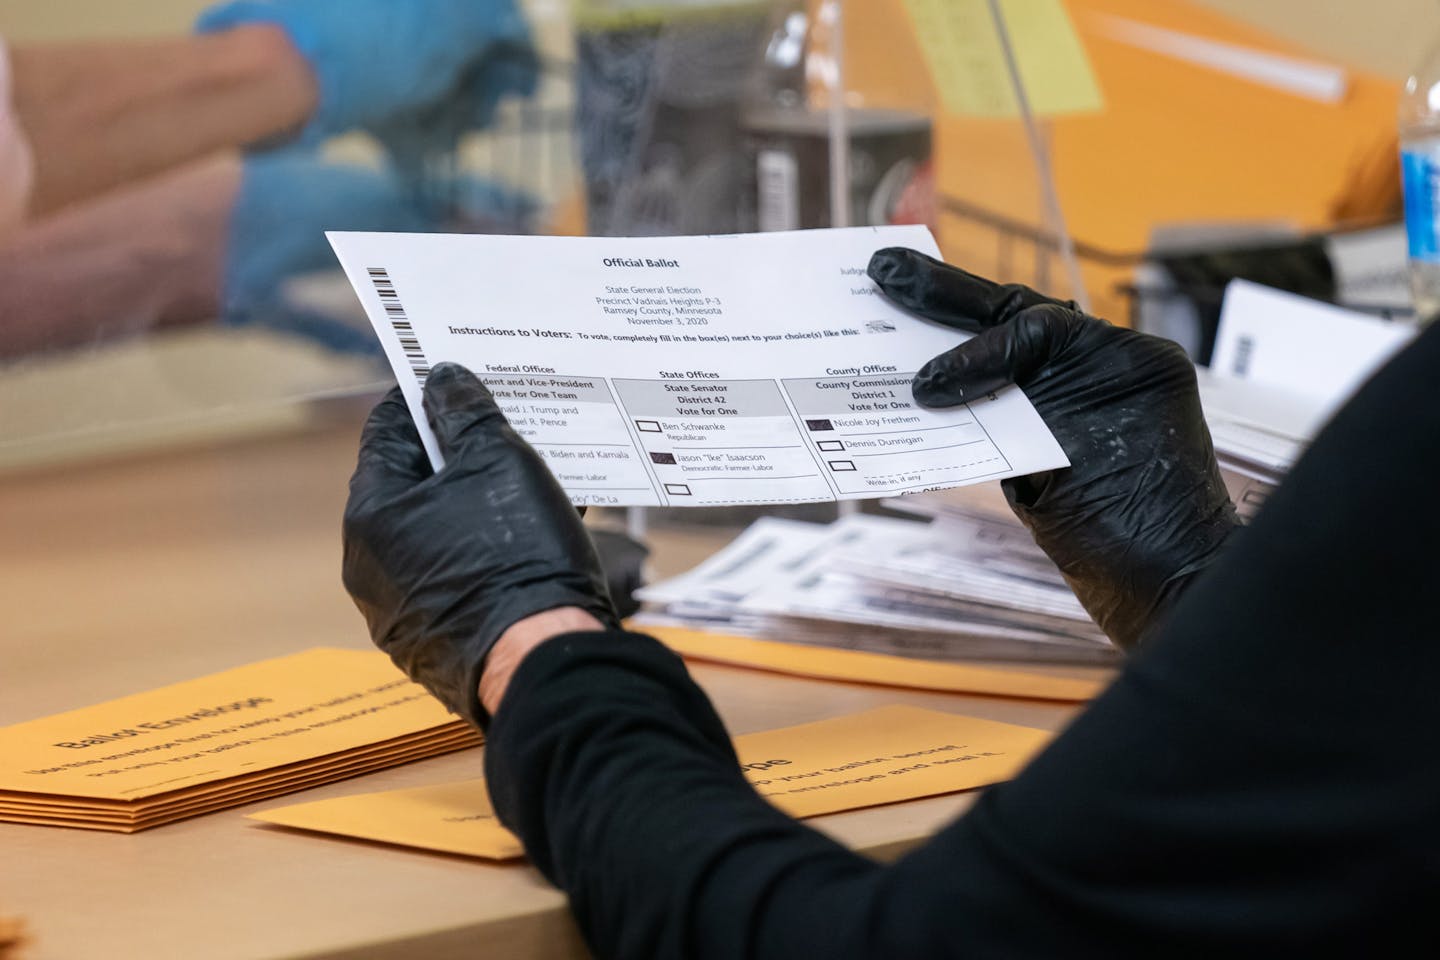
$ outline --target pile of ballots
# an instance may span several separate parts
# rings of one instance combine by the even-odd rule
[[[632,621],[636,626],[675,626],[733,635],[934,660],[994,659],[1090,664],[1115,662],[1120,654],[1088,616],[1055,567],[1016,520],[927,493],[884,502],[915,517],[851,515],[826,525],[762,517],[722,550],[688,573],[643,588],[638,595],[646,606]]]
[[[1418,328],[1412,324],[1392,322],[1236,279],[1227,287],[1209,368],[1197,369],[1201,401],[1226,485],[1242,517],[1251,519],[1328,420],[1372,374],[1413,339]]]
[[[1222,477],[1241,517],[1250,521],[1323,425],[1327,410],[1299,402],[1292,396],[1234,379],[1215,376],[1203,369],[1197,371],[1204,412]]]
[[[0,821],[130,833],[479,744],[479,734],[451,714],[424,689],[407,680],[381,652],[321,648],[261,662],[69,712],[0,728]]]

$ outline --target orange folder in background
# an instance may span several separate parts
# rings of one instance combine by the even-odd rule
[[[952,663],[805,644],[787,643],[663,626],[646,626],[634,628],[656,638],[684,658],[807,677],[935,691],[1072,702],[1089,701],[1109,683],[1106,671],[1086,669],[1099,676],[1064,676],[1041,667],[1033,668]]]
[[[1365,220],[1397,215],[1399,194],[1396,130],[1397,83],[1376,74],[1334,63],[1246,23],[1183,0],[1066,0],[1066,8],[1088,56],[1104,101],[1100,111],[1042,118],[1064,212],[1077,245],[1117,257],[1081,259],[1096,312],[1122,322],[1126,310],[1114,287],[1131,273],[1126,257],[1144,250],[1153,227],[1160,224],[1203,221],[1288,223],[1309,231],[1331,227],[1338,219]],[[1044,231],[1036,174],[1020,120],[946,116],[936,119],[937,190],[962,205]],[[868,102],[916,106],[916,90],[932,104],[939,104],[902,0],[871,0],[847,5],[847,84]],[[1343,68],[1345,92],[1334,102],[1325,102],[1137,45],[1128,23],[1236,48],[1239,53],[1289,57]],[[954,204],[939,218],[939,241],[948,259],[977,273],[1052,288],[1064,277],[1060,263],[975,218],[956,214]]]

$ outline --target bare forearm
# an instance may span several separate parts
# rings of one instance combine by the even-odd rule
[[[15,110],[35,152],[37,176],[29,210],[34,216],[225,148],[237,147],[278,136],[299,127],[314,109],[317,88],[308,67],[281,30],[270,26],[249,26],[211,35],[147,41],[97,42],[13,48]]]
[[[158,327],[213,318],[217,314],[229,219],[242,174],[238,157],[227,155],[190,165],[71,208],[24,229],[0,243],[0,287],[8,292],[0,306],[0,359],[133,335]]]
[[[514,672],[526,656],[539,645],[556,636],[567,633],[600,630],[604,627],[594,616],[576,607],[563,607],[535,614],[515,623],[500,637],[486,659],[486,666],[479,685],[479,696],[484,707],[492,716],[498,708]]]

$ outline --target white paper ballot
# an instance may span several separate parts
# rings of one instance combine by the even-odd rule
[[[538,450],[573,501],[580,505],[702,506],[792,503],[867,498],[950,487],[1062,467],[1068,460],[1025,396],[1016,388],[946,412],[921,409],[911,400],[910,381],[921,364],[966,336],[910,316],[887,302],[865,274],[869,258],[881,246],[908,246],[938,256],[933,237],[921,226],[682,238],[578,238],[419,234],[330,233],[330,241],[375,326],[436,468],[442,463],[421,406],[421,386],[431,366],[446,360],[466,365],[484,380],[515,429]]]

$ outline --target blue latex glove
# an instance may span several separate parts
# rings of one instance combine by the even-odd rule
[[[378,345],[368,326],[359,328],[292,308],[281,295],[287,277],[339,267],[324,232],[331,230],[425,232],[446,227],[425,204],[418,202],[409,183],[388,170],[378,171],[355,165],[328,163],[312,152],[296,148],[250,155],[245,160],[241,184],[231,216],[222,298],[222,318],[231,325],[257,324],[298,333],[335,349],[373,352]],[[479,222],[491,219],[498,224],[529,204],[525,197],[488,182],[464,178],[451,192],[460,200],[468,216]]]
[[[453,145],[455,132],[488,124],[497,101],[508,93],[529,94],[535,86],[538,63],[529,42],[529,29],[514,0],[234,0],[207,9],[196,22],[198,32],[215,32],[246,24],[271,23],[281,26],[316,73],[320,99],[315,113],[300,135],[300,143],[314,143],[331,135],[355,129],[371,130],[397,148],[392,138],[432,132],[440,120],[451,139],[440,143],[441,150]]]
[[[527,95],[533,92],[539,72],[539,62],[534,50],[525,43],[494,44],[486,55],[461,74],[450,95],[412,110],[400,112],[366,127],[384,146],[398,170],[415,181],[427,176],[426,165],[428,159],[453,153],[462,135],[468,131],[485,128],[491,123],[500,100],[508,94]]]

